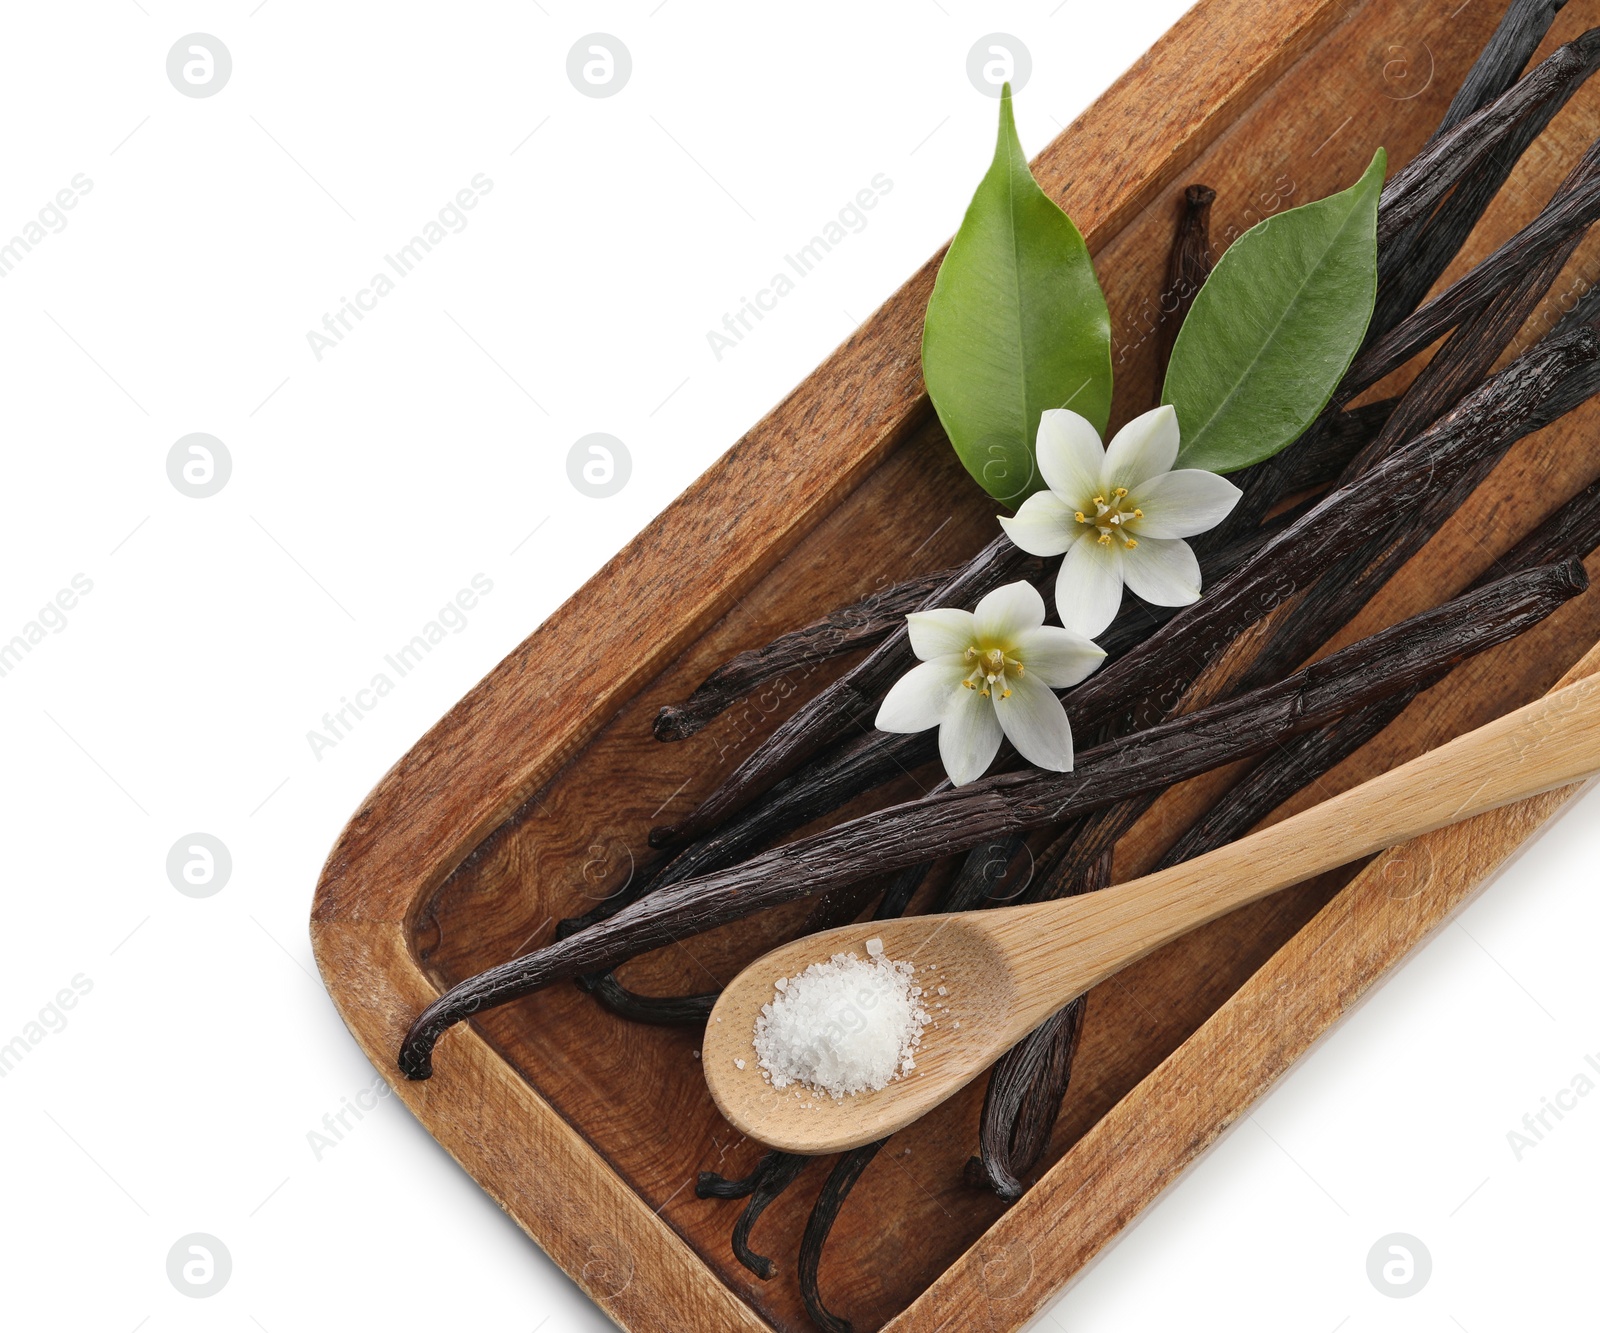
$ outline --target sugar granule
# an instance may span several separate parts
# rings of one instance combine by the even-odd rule
[[[835,954],[828,962],[812,964],[796,976],[775,981],[775,1000],[764,1005],[756,1020],[753,1044],[765,1079],[778,1089],[796,1083],[837,1098],[867,1090],[880,1090],[891,1080],[915,1069],[914,1055],[930,1017],[921,1002],[922,989],[914,983],[915,966],[885,958],[880,940],[867,941],[868,961],[852,953]]]

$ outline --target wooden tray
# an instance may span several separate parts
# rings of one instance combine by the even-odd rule
[[[726,657],[867,591],[881,572],[941,568],[974,552],[994,531],[993,509],[955,464],[922,393],[917,346],[936,256],[794,392],[454,708],[385,776],[339,838],[318,886],[310,928],[322,976],[358,1042],[387,1077],[406,1025],[447,984],[550,939],[553,922],[615,886],[644,851],[648,826],[686,810],[835,665],[760,694],[688,742],[656,743],[648,723]],[[1011,1209],[963,1183],[983,1082],[892,1142],[860,1181],[829,1241],[821,1273],[827,1303],[866,1330],[1015,1329],[1105,1246],[1366,991],[1435,928],[1562,805],[1570,790],[1476,820],[1247,908],[1165,949],[1093,992],[1072,1087],[1037,1184]],[[780,1264],[765,1284],[732,1261],[727,1237],[741,1205],[695,1198],[697,1170],[741,1174],[759,1155],[716,1116],[695,1058],[695,1033],[627,1025],[564,985],[456,1028],[439,1043],[433,1080],[394,1086],[422,1123],[616,1322],[631,1330],[808,1328],[793,1272],[798,1236],[827,1166],[816,1163],[760,1222],[753,1243]],[[1155,390],[1152,322],[1182,186],[1197,179],[1214,186],[1217,246],[1261,217],[1349,184],[1381,142],[1397,168],[1423,143],[1505,6],[1495,0],[1205,0],[1035,161],[1040,183],[1076,217],[1098,259],[1117,334],[1117,421],[1150,405]],[[1518,447],[1466,508],[1365,612],[1347,639],[1437,602],[1470,581],[1554,505],[1595,478],[1592,405]],[[1463,667],[1315,790],[1324,796],[1539,694],[1600,637],[1600,593],[1588,593],[1521,640]],[[1600,127],[1600,80],[1575,97],[1529,154],[1467,248],[1477,258],[1530,218]],[[724,980],[797,918],[793,907],[637,961],[624,974],[638,989],[665,994]],[[1118,875],[1137,874],[1199,809],[1225,773],[1170,792],[1121,848]],[[1559,313],[1600,265],[1586,244],[1533,324]],[[1600,0],[1574,0],[1545,49],[1600,21]]]

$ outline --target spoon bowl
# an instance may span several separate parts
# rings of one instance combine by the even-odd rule
[[[876,1140],[916,1120],[977,1075],[1019,1038],[1013,1017],[1023,1005],[1008,955],[993,934],[985,912],[904,918],[836,928],[779,947],[749,966],[723,991],[708,1021],[701,1054],[708,1085],[719,1110],[733,1125],[759,1125],[761,1141],[787,1151],[812,1154],[838,1151]],[[752,1039],[757,1015],[776,996],[775,981],[842,952],[867,958],[866,942],[880,938],[887,958],[912,963],[932,1020],[924,1030],[914,1069],[880,1089],[837,1099],[798,1085],[773,1088],[758,1065]]]

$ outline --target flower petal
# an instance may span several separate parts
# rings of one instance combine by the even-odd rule
[[[1056,585],[1056,604],[1059,617],[1066,628],[1086,638],[1094,638],[1112,622],[1120,606],[1123,582],[1123,553],[1119,543],[1101,544],[1092,532],[1080,538],[1067,553],[1059,570]]]
[[[926,661],[963,653],[975,640],[974,616],[971,612],[956,608],[941,608],[907,614],[907,622],[910,645],[917,658]]]
[[[1162,405],[1127,422],[1107,446],[1104,465],[1100,481],[1107,488],[1125,487],[1130,490],[1167,472],[1177,458],[1180,441],[1179,427],[1175,409],[1170,405]]]
[[[1135,497],[1145,516],[1132,522],[1131,529],[1140,538],[1181,538],[1200,534],[1216,526],[1231,512],[1242,494],[1241,490],[1218,474],[1201,469],[1180,469],[1157,477],[1141,486]]]
[[[1013,543],[1021,549],[1035,556],[1054,556],[1065,552],[1081,529],[1074,517],[1076,509],[1051,491],[1039,491],[1025,500],[1014,517],[999,516],[1000,524]]]
[[[1060,772],[1070,771],[1073,766],[1073,742],[1069,723],[1061,702],[1044,682],[1028,674],[1009,681],[1009,698],[997,693],[994,697],[994,711],[1006,736],[1024,759],[1037,767]]]
[[[1137,548],[1123,552],[1123,574],[1128,586],[1139,596],[1156,605],[1173,606],[1187,605],[1199,597],[1202,574],[1193,551],[1185,541],[1139,538]]]
[[[1002,740],[1002,729],[990,698],[958,686],[939,731],[939,746],[942,763],[952,784],[959,787],[982,776],[994,759]]]
[[[1078,413],[1063,408],[1046,410],[1042,414],[1036,440],[1036,459],[1040,473],[1048,486],[1075,510],[1084,507],[1099,488],[1105,453],[1098,433],[1090,422]]]
[[[899,679],[889,691],[880,705],[875,724],[879,730],[901,733],[915,733],[941,724],[955,696],[976,693],[963,688],[960,682],[970,669],[961,657],[954,656],[921,663]]]
[[[1097,645],[1069,630],[1052,626],[1041,626],[1025,631],[1018,639],[1016,645],[1017,655],[1025,668],[1025,676],[1034,678],[1051,689],[1064,689],[1079,683],[1094,671],[1107,654]]]
[[[1045,619],[1046,607],[1042,597],[1033,585],[1025,581],[1018,581],[995,589],[982,598],[975,609],[975,629],[980,644],[1009,646],[1022,631],[1041,625]]]

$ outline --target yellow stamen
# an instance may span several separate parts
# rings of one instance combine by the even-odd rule
[[[1119,499],[1127,496],[1128,492],[1128,489],[1124,487],[1116,487],[1113,494]]]
[[[1100,535],[1098,539],[1098,544],[1108,546],[1111,544],[1111,537],[1108,531]]]

